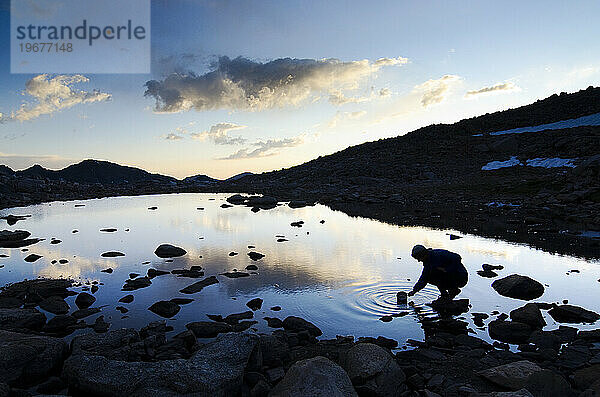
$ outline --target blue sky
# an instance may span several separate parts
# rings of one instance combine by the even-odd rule
[[[246,171],[259,172],[291,166],[359,143],[402,134],[430,123],[451,122],[471,116],[526,104],[557,92],[577,90],[600,84],[599,2],[523,1],[379,1],[374,4],[360,1],[152,1],[152,74],[82,74],[86,80],[59,75],[42,76],[10,73],[9,49],[10,17],[6,0],[0,10],[0,84],[0,163],[19,169],[38,163],[54,169],[87,158],[103,159],[180,177],[202,173],[222,178]],[[25,91],[27,81],[34,79],[43,87],[67,86],[73,92],[72,105],[52,108],[37,115],[31,111],[40,108],[39,99]],[[155,81],[155,90],[144,97],[147,81]],[[163,94],[175,90],[180,94],[177,101]],[[290,73],[291,81],[281,82]],[[16,115],[24,102],[26,108]]]

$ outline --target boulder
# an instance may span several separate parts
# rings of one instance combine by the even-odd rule
[[[488,333],[491,338],[502,342],[514,344],[520,344],[525,343],[528,341],[534,330],[532,327],[526,324],[514,321],[493,320],[488,325]]]
[[[558,373],[545,369],[532,373],[526,381],[525,388],[535,396],[538,397],[569,397],[574,395],[570,385],[564,377]]]
[[[600,319],[600,315],[596,313],[574,305],[564,304],[566,305],[557,305],[552,308],[548,312],[553,319],[558,322],[563,323],[592,323]]]
[[[283,320],[283,325],[284,329],[295,332],[298,332],[306,330],[313,336],[318,336],[322,335],[322,331],[318,327],[311,323],[301,318],[293,316],[290,316]]]
[[[4,230],[0,231],[0,243],[18,241],[27,239],[31,234],[30,232],[22,230],[11,231],[7,230]]]
[[[101,356],[112,359],[124,361],[129,361],[130,357],[130,345],[141,340],[139,333],[133,329],[119,329],[104,333],[88,333],[76,336],[71,343],[72,355],[85,354],[97,356]]]
[[[536,364],[526,360],[522,360],[479,371],[478,374],[493,383],[504,388],[515,391],[523,389],[531,375],[542,370],[543,369]]]
[[[338,365],[326,358],[321,356],[316,357],[296,362],[287,372],[282,380],[269,392],[269,397],[285,397],[300,396],[323,397],[344,397],[357,396],[347,373]]]
[[[192,284],[180,290],[181,293],[187,294],[191,294],[199,292],[205,287],[209,286],[210,285],[218,283],[218,281],[216,277],[215,276],[211,276]]]
[[[230,334],[220,336],[214,341],[199,348],[189,360],[181,359],[167,360],[155,362],[129,362],[114,360],[100,356],[84,354],[74,354],[65,361],[62,377],[68,381],[69,388],[78,394],[112,396],[165,396],[188,395],[224,397],[238,394],[242,386],[244,371],[252,352],[257,345],[258,337],[250,334]]]
[[[586,390],[599,381],[600,377],[600,364],[595,364],[589,367],[576,370],[573,374],[573,383],[576,388],[580,390]]]
[[[256,261],[261,259],[266,255],[253,251],[252,251],[248,253],[248,257],[249,256],[251,260]]]
[[[511,320],[522,323],[527,324],[534,328],[539,329],[543,328],[546,324],[541,312],[537,304],[533,303],[527,303],[527,304],[510,312],[510,316]]]
[[[0,380],[13,386],[18,385],[28,385],[36,383],[47,377],[54,370],[59,368],[68,353],[68,346],[63,340],[51,337],[31,335],[5,331],[0,331]]]
[[[42,256],[35,254],[29,254],[28,256],[24,258],[25,261],[29,263],[32,263],[36,261],[41,258],[42,258]]]
[[[148,309],[154,313],[162,317],[169,318],[173,317],[180,311],[180,307],[178,304],[171,301],[158,301],[150,306]]]
[[[161,244],[154,252],[158,257],[163,258],[169,258],[182,256],[186,254],[187,253],[184,249],[168,244]]]
[[[77,296],[75,300],[75,303],[79,309],[85,309],[91,306],[96,300],[94,296],[90,294],[85,292],[80,292]]]
[[[199,321],[186,324],[186,328],[194,333],[197,338],[211,338],[216,336],[221,333],[228,333],[233,331],[233,327],[229,324],[222,322]]]
[[[9,330],[40,330],[46,322],[46,316],[35,308],[8,308],[4,309],[0,308],[0,329]]]
[[[514,274],[497,280],[492,283],[492,288],[497,291],[500,295],[517,299],[528,300],[536,299],[543,295],[544,291],[544,286],[537,281],[527,276]]]
[[[52,296],[66,297],[75,294],[75,293],[66,289],[72,286],[73,282],[72,280],[62,279],[36,279],[32,280],[27,280],[6,286],[0,294],[0,297],[15,297],[22,300],[28,299],[28,302],[33,302],[33,299],[38,302],[45,298]]]
[[[354,346],[348,351],[345,359],[342,364],[356,390],[360,395],[379,396],[385,396],[396,395],[403,389],[406,376],[389,351],[377,345],[369,343],[359,343]]]
[[[39,307],[44,310],[54,314],[65,314],[69,312],[70,308],[68,304],[64,300],[64,299],[58,296],[52,296],[43,300],[39,303]]]
[[[251,310],[255,311],[261,309],[263,301],[263,300],[259,298],[255,298],[246,303],[246,306],[250,308]]]
[[[123,291],[130,291],[150,286],[152,283],[148,277],[137,277],[139,278],[131,279],[126,279],[125,284],[122,288]]]

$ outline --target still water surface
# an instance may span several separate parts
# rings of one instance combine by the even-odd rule
[[[492,280],[476,275],[483,263],[500,264],[506,268],[498,272],[500,277],[515,273],[531,276],[546,285],[546,293],[536,301],[557,302],[568,299],[570,303],[600,312],[600,262],[550,254],[525,246],[469,235],[451,241],[447,233],[456,232],[418,227],[400,227],[362,218],[353,218],[320,205],[298,209],[281,206],[271,210],[254,213],[247,207],[220,208],[228,195],[208,194],[177,194],[148,196],[108,198],[95,200],[53,203],[0,211],[0,216],[31,214],[30,218],[13,226],[0,225],[1,229],[24,229],[45,240],[28,248],[27,253],[17,249],[0,249],[0,254],[9,255],[0,259],[0,285],[37,277],[69,277],[83,282],[96,280],[101,283],[94,306],[106,305],[101,311],[113,329],[123,327],[140,327],[162,318],[146,309],[154,302],[179,297],[191,297],[195,302],[181,307],[181,311],[167,322],[180,332],[189,321],[207,321],[206,314],[230,314],[248,310],[245,303],[256,296],[264,299],[263,308],[255,313],[256,329],[261,332],[269,332],[264,316],[284,318],[289,315],[301,316],[322,329],[327,339],[338,335],[383,336],[403,342],[408,338],[423,339],[417,313],[410,308],[395,305],[395,296],[398,291],[409,291],[420,274],[422,265],[409,256],[414,243],[459,252],[469,272],[470,281],[459,297],[470,298],[472,310],[463,316],[479,336],[489,340],[486,330],[477,329],[472,323],[471,312],[507,312],[522,305],[522,301],[500,296],[490,287]],[[206,276],[216,275],[220,282],[192,295],[180,294],[179,290],[199,280],[166,275],[153,278],[151,286],[131,292],[120,290],[131,272],[145,275],[149,267],[164,270],[187,268],[194,265],[203,266]],[[186,248],[188,255],[168,261],[155,256],[153,251],[163,242]],[[429,285],[412,299],[416,306],[424,306],[421,315],[431,312],[425,304],[438,297],[437,288]],[[218,274],[235,269],[242,270],[251,263],[258,265],[258,273],[244,278],[230,279]],[[380,322],[379,317],[405,311],[410,314],[387,323]],[[125,252],[124,258],[101,258],[101,254],[107,251]],[[132,304],[117,303],[118,299],[130,292],[136,297]],[[246,255],[251,250],[266,255],[255,263]],[[41,259],[31,264],[22,260],[30,253],[42,255]],[[546,314],[547,330],[559,326]],[[124,316],[114,308],[119,305],[126,306],[130,311]],[[293,227],[289,223],[304,220],[303,228]],[[111,275],[99,271],[109,267],[115,269]],[[100,232],[104,228],[117,228],[115,233]],[[68,264],[50,263],[60,259],[68,259]],[[50,244],[52,237],[63,241],[59,244]],[[281,312],[270,311],[272,306],[281,306]],[[75,311],[74,296],[67,300]],[[276,242],[283,235],[288,241]],[[85,319],[93,324],[94,316]],[[574,268],[581,273],[570,273]]]

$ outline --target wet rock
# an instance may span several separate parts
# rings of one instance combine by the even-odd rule
[[[499,275],[495,272],[491,270],[478,270],[477,273],[480,276],[486,278],[494,278],[498,276]]]
[[[159,208],[156,206],[152,206],[147,208],[149,209],[147,210],[156,210]]]
[[[296,221],[298,222],[294,222],[290,223],[291,226],[296,227],[302,227],[304,223],[304,221]]]
[[[220,336],[213,342],[200,347],[188,360],[179,359],[154,362],[128,362],[110,359],[105,357],[83,354],[74,354],[64,363],[63,378],[67,379],[70,389],[86,395],[121,396],[163,396],[190,395],[223,397],[237,394],[242,386],[245,368],[258,339],[255,335],[243,334],[230,334]]]
[[[218,279],[214,276],[210,276],[203,280],[197,282],[186,287],[179,291],[182,293],[186,294],[190,294],[199,292],[204,288],[210,285],[218,283]]]
[[[281,307],[279,306],[274,306],[270,308],[270,310],[275,311],[280,311],[281,309]]]
[[[18,309],[14,308],[0,308],[0,329],[9,330],[40,330],[46,322],[46,316],[36,309],[30,308],[22,308]]]
[[[252,251],[248,253],[248,257],[249,256],[251,260],[256,261],[261,259],[266,255],[253,251]]]
[[[15,241],[18,241],[27,239],[31,234],[30,232],[22,230],[11,231],[7,230],[3,230],[1,231],[0,232],[0,243]]]
[[[299,361],[292,365],[283,378],[271,391],[269,397],[297,396],[328,397],[344,397],[357,396],[347,373],[338,365],[326,358],[321,356]]]
[[[522,389],[526,385],[527,381],[531,375],[542,370],[538,365],[530,361],[522,360],[506,364],[480,371],[477,373],[482,377],[495,384],[508,389],[516,391]]]
[[[17,216],[10,214],[9,215],[2,217],[0,217],[0,219],[2,219],[6,220],[8,225],[11,226],[15,224],[19,221],[25,220],[31,215],[23,216]]]
[[[121,252],[115,251],[109,251],[101,254],[101,257],[110,257],[108,258],[116,257],[120,257],[125,256],[125,254]]]
[[[533,332],[533,328],[526,324],[514,321],[493,320],[488,325],[488,333],[491,338],[502,342],[514,344],[519,344],[526,343]]]
[[[232,257],[238,255],[238,254],[237,252],[233,252],[233,251],[228,254],[231,258]]]
[[[261,309],[263,301],[263,300],[259,298],[255,298],[246,303],[246,306],[250,308],[251,310],[255,311]]]
[[[109,268],[101,270],[101,272],[109,274],[112,274],[113,273],[113,269],[112,268]]]
[[[103,333],[107,332],[110,327],[110,323],[108,323],[104,320],[104,316],[99,316],[95,321],[93,325],[91,326],[95,332],[99,333]]]
[[[229,204],[224,204],[226,203],[220,205],[222,206],[219,207],[226,209],[226,208],[230,208],[233,206]]]
[[[377,345],[387,349],[393,349],[397,347],[399,343],[395,340],[381,336],[376,337],[378,338],[368,337],[359,337],[357,342],[360,343],[369,343]]]
[[[236,195],[231,196],[226,199],[227,202],[237,205],[245,203],[247,199],[247,197],[245,197],[239,194],[234,194]]]
[[[61,259],[57,262],[59,262],[59,264],[65,264],[69,262],[69,261],[65,259]]]
[[[314,203],[305,201],[303,200],[293,200],[288,203],[288,205],[289,207],[294,209],[298,208],[302,208],[308,206],[314,206]]]
[[[600,319],[600,315],[596,313],[577,306],[571,305],[557,305],[548,311],[548,312],[553,319],[558,322],[563,323],[592,323]]]
[[[168,244],[161,244],[154,252],[158,257],[162,258],[166,258],[179,257],[184,255],[187,253],[184,249]]]
[[[188,304],[194,301],[194,299],[188,298],[172,298],[170,301],[179,305],[183,305]]]
[[[248,329],[259,322],[255,321],[240,321],[239,323],[232,325],[234,333],[235,332],[240,332],[244,331]]]
[[[126,279],[125,284],[122,288],[123,291],[130,291],[150,286],[152,283],[148,277],[139,277],[135,279]]]
[[[124,314],[128,312],[130,310],[122,306],[117,306],[114,308],[120,312],[120,313]]]
[[[101,311],[101,309],[99,308],[87,308],[85,309],[81,309],[76,311],[71,314],[75,319],[82,319],[89,316],[97,313]]]
[[[51,337],[30,335],[6,331],[0,331],[0,382],[4,382],[14,386],[24,386],[38,382],[42,379],[46,378],[52,371],[60,367],[68,352],[68,346],[63,340]]]
[[[32,263],[38,260],[38,259],[42,258],[42,256],[35,254],[29,254],[28,256],[24,258],[24,262],[25,261],[29,263]]]
[[[272,317],[265,317],[263,318],[267,321],[267,325],[271,328],[283,328],[283,322],[281,319]]]
[[[0,248],[19,248],[29,246],[37,243],[44,240],[37,238],[32,238],[34,239],[12,240],[8,240],[0,241]]]
[[[44,310],[54,314],[67,314],[70,308],[68,304],[64,300],[64,299],[59,296],[52,296],[43,300],[39,303],[39,307]]]
[[[474,324],[478,327],[483,327],[484,325],[484,320],[490,317],[489,316],[489,315],[485,313],[472,313],[473,320]]]
[[[258,266],[253,264],[246,266],[245,269],[250,271],[254,271],[258,270]]]
[[[463,237],[453,234],[449,234],[450,241],[451,240],[455,240],[460,239]]]
[[[544,292],[544,286],[540,283],[527,276],[514,274],[497,280],[492,283],[492,286],[500,295],[517,299],[530,300],[539,298]]]
[[[406,292],[404,291],[399,291],[396,296],[398,305],[406,305],[408,302],[408,296]]]
[[[115,228],[104,228],[99,230],[101,231],[99,232],[113,233],[117,231],[117,229]]]
[[[391,322],[393,319],[394,318],[390,315],[385,315],[387,316],[383,316],[379,318],[380,321],[385,322]]]
[[[247,311],[241,313],[231,314],[225,317],[222,321],[232,325],[236,324],[240,321],[246,319],[251,319],[254,317],[254,313],[251,311]]]
[[[195,336],[199,338],[211,338],[216,336],[221,333],[227,333],[233,331],[233,327],[229,324],[223,322],[219,322],[199,321],[186,324],[186,328],[194,333]]]
[[[152,268],[149,268],[147,272],[147,277],[151,279],[156,277],[159,276],[170,274],[170,272],[168,271],[160,270]]]
[[[440,298],[428,304],[432,308],[439,313],[444,314],[451,314],[456,315],[464,313],[469,310],[469,300],[465,299],[451,300],[447,298],[440,297]]]
[[[250,275],[249,273],[237,271],[231,271],[233,272],[229,272],[221,273],[221,275],[222,275],[229,278],[234,278],[249,277]]]
[[[389,351],[377,345],[368,343],[358,343],[348,351],[342,366],[346,371],[359,395],[382,396],[396,395],[404,388],[403,384],[406,379],[406,376]]]
[[[91,287],[91,291],[93,294],[97,292],[99,288],[97,285],[92,285]]]
[[[59,244],[63,241],[58,239],[52,238],[50,242],[50,244],[57,245],[55,244]]]
[[[532,327],[536,329],[540,329],[544,327],[546,323],[538,306],[534,303],[529,303],[525,305],[510,312],[510,316],[511,320],[522,323],[527,324]]]
[[[315,337],[322,335],[322,331],[318,327],[311,323],[301,318],[293,316],[288,316],[283,322],[284,329],[296,332],[307,331],[311,335]]]
[[[141,274],[137,273],[129,273],[129,278],[132,279],[133,279],[139,276]]]
[[[54,317],[47,322],[43,329],[44,332],[60,336],[65,336],[73,332],[77,323],[77,319],[74,317],[69,315],[61,314]]]
[[[158,315],[166,318],[170,318],[176,315],[180,310],[180,306],[172,301],[157,301],[147,309]]]
[[[78,308],[83,309],[90,307],[96,300],[96,298],[90,294],[89,294],[85,292],[80,292],[82,293],[78,294],[75,300],[75,304],[76,304]]]
[[[194,266],[192,269],[176,269],[171,271],[172,274],[176,274],[178,277],[199,278],[204,276],[204,271],[198,268],[193,270]]]
[[[130,294],[119,299],[119,302],[124,303],[129,303],[133,302],[134,298],[134,296]]]
[[[0,294],[0,297],[15,297],[27,303],[36,303],[50,296],[58,296],[64,298],[76,294],[76,293],[67,289],[73,285],[73,281],[65,279],[35,279],[33,280],[27,280],[5,286]]]

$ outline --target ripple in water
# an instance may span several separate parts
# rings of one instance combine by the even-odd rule
[[[350,296],[347,302],[351,307],[349,308],[360,312],[364,315],[381,317],[387,315],[392,315],[412,310],[411,306],[397,304],[396,294],[401,291],[410,292],[415,283],[406,281],[398,281],[394,284],[386,283],[378,283],[363,285],[353,285],[347,289],[346,294]],[[432,311],[429,307],[424,305],[438,298],[439,292],[436,287],[427,286],[413,297],[409,297],[409,303],[413,302],[414,306],[422,308],[421,313],[426,313]]]

